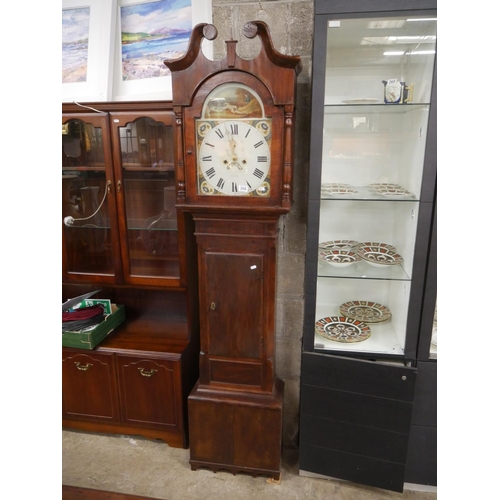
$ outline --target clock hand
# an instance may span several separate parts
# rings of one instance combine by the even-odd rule
[[[225,125],[226,133],[229,140],[229,145],[231,149],[231,161],[228,166],[227,168],[229,169],[234,166],[238,166],[236,167],[240,170],[243,170],[243,168],[238,161],[238,157],[236,153],[236,149],[237,145],[236,141],[235,141],[232,133],[229,129],[228,131],[227,125]]]

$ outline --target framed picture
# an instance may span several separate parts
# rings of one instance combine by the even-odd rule
[[[169,69],[162,63],[166,59],[181,57],[186,52],[192,28],[202,22],[212,23],[212,7],[211,0],[118,0],[115,39],[113,84],[112,97],[113,101],[134,100],[172,100],[172,87]],[[203,51],[208,58],[212,56],[212,42],[204,40]]]
[[[115,40],[115,21],[117,5],[117,0],[62,0],[62,102],[85,102],[110,100],[112,89],[112,56]]]

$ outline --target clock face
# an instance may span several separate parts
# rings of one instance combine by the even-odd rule
[[[197,137],[198,195],[251,196],[270,197],[270,177],[271,155],[270,145],[271,137],[271,120],[263,118],[257,119],[228,119],[210,120],[204,119],[196,121]]]

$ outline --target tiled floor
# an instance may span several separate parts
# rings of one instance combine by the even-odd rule
[[[73,431],[62,431],[62,480],[63,484],[169,500],[291,500],[315,499],[356,500],[394,499],[405,500],[436,500],[437,493],[406,490],[401,494],[339,481],[299,475],[297,450],[283,450],[281,484],[269,484],[265,478],[222,472],[214,473],[207,470],[191,471],[189,463],[189,450],[172,448],[162,442],[127,436],[114,436],[82,433]]]

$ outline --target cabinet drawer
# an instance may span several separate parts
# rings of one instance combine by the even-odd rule
[[[120,393],[122,420],[123,424],[173,429],[178,427],[182,421],[182,400],[180,367],[178,362],[166,360],[117,355],[118,380]]]
[[[112,354],[100,353],[81,353],[63,349],[62,354],[62,394],[63,418],[110,422],[119,422],[118,400],[114,358]]]

